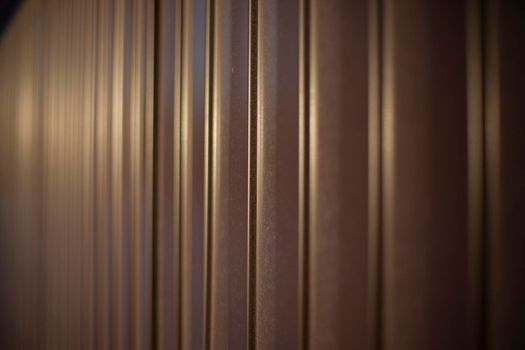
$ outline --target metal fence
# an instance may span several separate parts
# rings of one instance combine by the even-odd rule
[[[391,0],[26,0],[18,9],[0,36],[0,341],[1,349],[413,349],[525,349],[525,235],[521,218],[525,210],[525,2],[508,0],[463,0],[459,1]]]

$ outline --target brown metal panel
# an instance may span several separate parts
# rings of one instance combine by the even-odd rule
[[[58,24],[58,17],[55,3],[50,2],[47,9],[48,21],[46,21],[47,37],[46,42],[48,46],[45,51],[44,100],[45,102],[43,114],[43,118],[47,121],[43,125],[43,134],[44,180],[43,208],[44,226],[43,230],[45,237],[42,242],[42,250],[43,260],[45,265],[44,270],[45,284],[42,288],[45,290],[44,305],[44,332],[45,336],[44,340],[45,348],[49,349],[55,346],[56,340],[52,330],[57,328],[57,317],[52,318],[50,310],[57,310],[54,303],[57,294],[54,289],[56,279],[53,271],[56,255],[53,248],[56,237],[56,230],[53,221],[53,201],[55,196],[53,191],[54,183],[56,180],[56,166],[54,166],[56,155],[56,143],[57,137],[52,133],[56,122],[55,108],[56,104],[56,88],[57,78],[55,73],[57,61],[56,57],[59,46],[58,38],[55,35]]]
[[[0,36],[0,347],[61,349],[192,348],[520,349],[524,347],[522,228],[525,146],[522,140],[525,80],[521,69],[525,44],[524,7],[519,1],[267,0],[90,0],[84,1],[26,0]]]
[[[39,27],[35,20],[39,4],[32,2],[21,4],[16,19],[17,25],[9,28],[1,39],[0,48],[3,58],[0,63],[3,88],[0,92],[0,114],[1,144],[0,182],[1,186],[0,223],[0,270],[1,288],[0,323],[3,327],[0,331],[0,347],[35,347],[38,343],[38,318],[33,315],[38,306],[39,291],[34,283],[38,278],[39,205],[36,194],[38,190],[40,165],[38,161],[40,146],[39,130],[40,122],[38,112],[38,41]]]
[[[466,347],[468,250],[467,131],[466,60],[465,37],[466,24],[465,3],[459,2],[386,1],[384,11],[384,142],[383,146],[384,168],[384,343],[386,349],[461,349]]]
[[[148,348],[151,344],[150,336],[151,328],[151,299],[150,290],[151,256],[150,252],[151,246],[151,181],[151,153],[147,152],[152,142],[151,121],[153,117],[151,99],[152,91],[150,82],[152,61],[147,58],[152,55],[150,42],[153,40],[151,28],[153,24],[152,19],[153,14],[152,7],[148,1],[136,0],[132,3],[130,28],[131,32],[130,65],[130,119],[129,138],[130,158],[129,168],[130,176],[130,248],[130,265],[131,329],[131,347],[137,349]]]
[[[129,257],[130,249],[130,201],[130,175],[129,171],[130,151],[129,145],[130,113],[130,38],[131,2],[124,0],[116,0],[114,5],[113,42],[112,99],[111,124],[111,202],[112,224],[111,230],[112,240],[111,262],[112,268],[112,295],[111,299],[112,315],[112,348],[117,349],[130,348],[130,261]]]
[[[524,210],[523,198],[525,198],[525,143],[523,138],[525,105],[523,98],[523,92],[525,88],[525,75],[522,68],[525,57],[525,24],[523,20],[525,12],[524,3],[517,1],[488,1],[486,11],[486,129],[488,204],[488,309],[488,349],[522,349],[525,345],[525,304],[524,300],[525,286],[523,275],[525,268],[525,259],[522,254],[525,241],[522,217]]]
[[[367,256],[368,164],[368,14],[367,1],[312,1],[310,11],[311,20],[310,25],[311,46],[310,51],[310,178],[310,276],[309,345],[313,348],[365,348],[367,337]]]
[[[134,327],[141,349],[147,345],[150,303],[148,292],[150,286],[148,261],[151,195],[152,95],[152,7],[145,1],[135,2],[136,7],[129,6],[114,19],[113,4],[106,2],[84,1],[60,2],[35,0],[24,2],[9,34],[10,64],[2,67],[11,70],[7,109],[1,116],[11,137],[6,141],[10,154],[6,163],[12,168],[7,176],[2,175],[2,198],[6,184],[14,190],[6,195],[13,203],[9,226],[2,220],[2,236],[16,254],[7,254],[8,277],[16,279],[5,298],[2,292],[2,303],[14,301],[5,322],[13,325],[7,331],[10,338],[5,344],[3,329],[1,343],[9,348],[109,348],[115,325],[122,341],[132,322],[145,325]],[[112,312],[118,324],[111,324],[110,292],[113,283],[122,289],[113,289],[115,310],[129,309],[134,312],[131,319],[123,312]],[[114,28],[116,32],[116,57],[112,53]],[[112,105],[112,87],[117,91],[117,103]],[[130,296],[136,296],[136,304],[127,305]],[[130,276],[137,276],[134,285],[125,280]],[[110,116],[114,105],[118,118]],[[109,279],[117,271],[116,282]],[[129,238],[135,238],[133,247]],[[112,257],[119,265],[112,264]]]
[[[179,202],[178,191],[179,157],[177,153],[178,147],[180,127],[178,123],[178,112],[180,104],[179,93],[181,15],[180,10],[180,1],[164,0],[158,2],[156,12],[157,23],[156,74],[156,125],[155,140],[156,148],[155,181],[156,185],[155,194],[156,201],[155,220],[156,274],[154,282],[156,290],[153,307],[156,314],[156,319],[153,327],[156,331],[152,345],[162,349],[172,349],[176,347],[180,338],[179,313],[180,302],[179,293],[179,263]]]
[[[210,198],[212,202],[211,229],[207,234],[211,236],[212,243],[210,252],[211,258],[211,284],[206,288],[211,288],[210,339],[210,346],[217,349],[244,348],[247,343],[247,271],[248,165],[248,78],[248,5],[247,1],[221,0],[212,3],[214,16],[212,33],[214,42],[212,55],[213,81],[211,96],[213,108],[212,120],[211,145],[212,153],[208,155],[212,160]]]
[[[258,51],[257,66],[258,72],[257,103],[258,119],[257,170],[256,280],[255,298],[256,302],[256,347],[263,349],[299,349],[299,297],[298,283],[299,279],[298,238],[298,154],[299,138],[298,99],[299,9],[299,3],[295,1],[270,1],[258,1]]]
[[[204,221],[204,151],[205,147],[204,118],[204,84],[206,37],[206,3],[202,0],[197,1],[187,1],[183,2],[182,57],[181,136],[181,201],[182,269],[182,331],[181,348],[185,349],[202,348],[204,337]]]
[[[95,333],[95,349],[110,349],[112,336],[111,331],[111,241],[111,208],[110,204],[111,180],[111,150],[110,146],[111,128],[111,120],[110,116],[112,96],[111,92],[112,60],[112,44],[113,8],[109,2],[98,2],[97,51],[96,96],[95,159],[95,200],[96,204],[95,221],[95,295],[95,318],[96,322]]]

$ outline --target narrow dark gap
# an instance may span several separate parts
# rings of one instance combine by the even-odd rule
[[[92,246],[92,272],[93,284],[92,288],[93,302],[92,308],[93,316],[92,320],[93,334],[93,340],[94,344],[98,344],[98,340],[101,336],[97,326],[98,314],[98,310],[97,306],[98,302],[97,298],[99,286],[99,282],[97,276],[98,270],[98,255],[101,245],[100,235],[98,221],[99,223],[99,214],[97,208],[97,204],[99,200],[98,185],[99,187],[98,170],[98,161],[99,163],[97,138],[99,123],[97,87],[99,83],[99,69],[100,35],[101,17],[99,13],[101,7],[99,1],[95,1],[92,10],[94,17],[93,23],[94,29],[93,35],[94,39],[93,49],[94,53],[93,74],[94,75],[92,92],[94,101],[93,120],[92,150],[93,154],[92,162],[93,166],[91,170],[92,182],[92,187],[94,191],[92,199],[93,203],[92,212],[93,237]],[[38,110],[43,111],[42,106]]]
[[[160,51],[160,32],[161,30],[159,2],[160,0],[154,1],[154,36],[153,83],[153,142],[152,197],[152,233],[151,280],[151,345],[151,349],[156,350],[158,347],[158,251],[158,172],[159,159],[158,146],[159,124],[158,120],[159,108],[159,77]]]
[[[208,49],[207,55],[208,63],[207,69],[208,81],[207,121],[208,127],[206,138],[207,142],[207,170],[207,188],[206,219],[206,261],[206,269],[205,312],[205,320],[204,349],[211,349],[211,327],[212,293],[213,243],[212,236],[213,224],[212,220],[213,210],[213,182],[212,178],[213,174],[213,136],[214,132],[213,123],[213,110],[214,70],[215,42],[214,34],[215,26],[215,0],[209,0],[208,5],[209,6],[207,23]]]
[[[183,326],[184,318],[184,312],[185,306],[183,302],[184,298],[184,270],[183,266],[184,262],[184,251],[183,246],[184,242],[183,231],[184,224],[183,193],[187,190],[183,188],[184,184],[183,178],[184,174],[183,163],[183,151],[184,143],[182,142],[183,136],[183,105],[184,91],[185,87],[184,80],[185,73],[183,72],[184,66],[184,49],[185,42],[184,38],[185,32],[185,17],[184,19],[185,4],[185,0],[180,0],[180,22],[178,25],[180,32],[176,37],[180,38],[180,58],[177,77],[175,78],[179,80],[179,100],[178,113],[179,117],[178,121],[178,131],[176,135],[179,139],[174,141],[179,144],[177,156],[179,160],[178,179],[178,186],[179,190],[177,194],[178,210],[178,214],[179,220],[178,225],[178,272],[179,282],[177,287],[179,299],[178,302],[177,326],[179,335],[177,341],[178,349],[182,349],[184,342]]]
[[[132,62],[133,28],[134,4],[124,3],[124,13],[123,34],[124,38],[123,49],[123,92],[122,148],[121,152],[122,160],[121,168],[122,184],[122,210],[121,215],[124,217],[119,217],[122,227],[122,255],[121,259],[122,269],[122,280],[123,288],[122,295],[124,308],[123,342],[128,347],[132,347],[134,342],[133,335],[133,324],[134,312],[133,299],[136,292],[132,286],[134,277],[132,268],[133,264],[132,255],[132,242],[131,223],[126,218],[131,216],[131,177],[130,173],[131,169],[131,114],[134,108],[130,105],[132,92],[131,83]]]
[[[256,271],[257,257],[257,174],[257,165],[258,161],[257,157],[258,131],[258,58],[258,0],[252,0],[250,3],[249,26],[249,84],[250,88],[249,95],[249,198],[249,215],[248,240],[249,244],[248,251],[248,284],[248,349],[256,349],[256,317],[257,309],[256,305],[257,281]]]
[[[486,43],[488,32],[488,0],[479,0],[480,49],[481,67],[481,82],[482,128],[483,142],[481,143],[482,153],[482,173],[481,177],[482,185],[481,202],[482,217],[481,234],[481,253],[480,262],[481,266],[480,277],[480,288],[481,292],[479,330],[479,343],[482,349],[489,349],[489,329],[488,325],[489,313],[489,292],[490,282],[488,229],[490,222],[489,213],[490,213],[487,195],[488,191],[487,173],[488,175],[487,160],[487,145],[488,141],[487,134],[486,102],[487,98],[487,43]]]
[[[377,0],[378,40],[377,46],[378,62],[378,101],[377,99],[379,113],[378,120],[378,169],[377,169],[379,177],[378,182],[378,209],[377,217],[378,221],[377,226],[377,273],[376,311],[376,325],[376,350],[382,350],[384,347],[384,324],[385,320],[384,313],[384,280],[385,276],[384,261],[384,225],[383,221],[384,207],[383,185],[384,171],[383,166],[384,162],[383,145],[383,137],[384,133],[383,126],[383,94],[384,72],[384,11],[384,4],[382,0]]]
[[[114,244],[112,235],[108,235],[107,240],[107,257],[108,265],[107,270],[108,300],[109,306],[107,311],[108,325],[108,338],[107,343],[110,347],[114,345],[115,341],[113,320],[116,316],[112,306],[113,302],[114,286],[114,267],[113,250]],[[115,41],[112,34],[108,36],[109,45],[107,47],[108,50],[106,60],[108,67],[108,75],[110,78],[107,83],[108,91],[108,102],[106,111],[109,118],[105,143],[107,145],[111,145],[113,132],[113,126],[112,107],[115,100],[113,90],[110,86],[114,76],[114,71],[112,63],[114,58],[113,45]],[[105,180],[108,185],[108,212],[107,232],[111,232],[114,219],[112,210],[113,196],[113,151],[112,147],[108,147],[107,162],[108,169]],[[113,28],[116,21],[116,3],[110,2],[110,10],[108,28]]]

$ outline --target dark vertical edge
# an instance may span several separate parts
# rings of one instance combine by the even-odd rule
[[[186,310],[184,284],[185,279],[184,268],[184,258],[186,253],[183,248],[185,241],[183,234],[184,217],[183,216],[184,207],[183,196],[184,189],[183,184],[184,173],[183,154],[183,122],[182,109],[184,89],[184,62],[185,42],[184,38],[185,30],[184,26],[185,20],[185,0],[179,0],[176,6],[177,17],[175,22],[179,30],[175,39],[176,54],[175,85],[179,87],[175,89],[175,108],[174,106],[176,131],[174,136],[175,150],[175,175],[176,189],[175,194],[177,217],[178,219],[175,225],[177,226],[177,236],[176,240],[177,244],[178,270],[178,281],[177,285],[178,291],[178,301],[177,326],[178,330],[177,345],[177,349],[182,349],[185,334],[183,334],[183,316]]]
[[[152,254],[151,259],[151,332],[151,339],[150,349],[157,350],[159,342],[159,314],[158,310],[159,306],[159,254],[158,250],[159,238],[159,172],[160,157],[159,150],[160,146],[159,127],[159,119],[160,109],[159,98],[161,90],[159,75],[161,55],[161,38],[162,24],[160,20],[160,2],[164,0],[154,0],[154,23],[153,54],[154,58],[153,71],[153,112],[153,147],[152,176],[153,180],[152,187],[152,223],[151,250]]]
[[[369,349],[378,350],[383,349],[383,319],[382,315],[383,305],[383,253],[382,230],[382,89],[382,19],[382,0],[370,0],[369,5],[369,136],[369,245],[369,294],[368,298],[369,306]]]
[[[257,256],[256,258],[257,228],[257,165],[258,127],[258,52],[258,0],[250,0],[249,9],[249,76],[248,80],[249,100],[248,133],[249,131],[248,144],[248,164],[249,168],[248,173],[249,177],[248,182],[248,255],[248,259],[247,314],[248,329],[247,340],[247,349],[256,349],[256,291],[257,285],[256,268]]]
[[[299,254],[300,258],[299,265],[300,270],[299,297],[300,303],[299,322],[300,328],[298,332],[300,336],[299,343],[302,349],[309,349],[309,331],[310,323],[309,315],[310,295],[309,291],[310,285],[310,173],[310,29],[310,0],[301,0],[300,5],[300,19],[299,38],[300,42],[299,85],[300,104],[299,109],[300,120],[299,129],[299,148],[300,152],[299,171],[299,235],[300,245]]]
[[[501,154],[500,125],[501,121],[500,108],[499,44],[498,1],[494,0],[480,0],[481,4],[482,59],[484,124],[483,136],[484,156],[484,192],[485,196],[484,217],[485,238],[482,244],[485,259],[482,261],[483,291],[484,318],[482,320],[484,349],[498,349],[498,336],[495,309],[497,289],[496,274],[502,267],[498,265],[501,261],[499,241],[496,236],[501,233],[501,222],[500,211],[501,189],[500,185],[501,175],[501,163],[500,158]]]
[[[154,4],[154,23],[153,54],[154,58],[153,71],[153,112],[153,161],[152,208],[152,228],[151,257],[152,261],[151,268],[151,349],[154,350],[160,349],[159,328],[160,326],[159,299],[161,291],[159,287],[159,280],[164,276],[159,276],[159,261],[160,257],[159,253],[160,235],[159,217],[160,213],[159,207],[160,199],[159,189],[160,161],[161,154],[159,150],[160,134],[160,129],[159,117],[162,107],[159,102],[161,92],[161,81],[160,77],[161,61],[162,52],[161,47],[162,43],[161,38],[162,27],[164,23],[160,20],[161,16],[160,8],[161,4],[164,0],[156,0]]]
[[[133,301],[133,297],[136,291],[132,283],[133,279],[132,274],[133,258],[132,251],[132,205],[131,201],[132,183],[131,155],[133,146],[131,135],[132,125],[132,116],[134,113],[134,102],[132,97],[134,80],[136,75],[132,66],[133,62],[134,30],[134,17],[136,14],[135,4],[138,0],[125,0],[123,19],[124,23],[123,44],[123,82],[122,137],[121,153],[122,159],[121,164],[122,180],[121,187],[122,189],[121,200],[122,243],[122,252],[123,276],[122,280],[123,286],[122,295],[123,311],[123,341],[122,346],[125,348],[131,348],[133,344],[133,327],[134,317],[133,312],[134,308]]]
[[[158,287],[158,237],[159,233],[158,220],[158,179],[159,147],[158,143],[159,125],[158,121],[159,111],[159,95],[160,91],[159,80],[160,43],[159,36],[160,28],[161,24],[159,20],[159,2],[163,0],[156,0],[154,3],[154,21],[153,54],[154,58],[153,71],[153,151],[152,178],[153,178],[152,189],[152,200],[151,209],[152,213],[151,224],[151,298],[151,342],[150,346],[152,350],[158,349]]]
[[[486,295],[485,280],[487,276],[486,265],[485,196],[484,189],[485,185],[484,132],[484,107],[483,102],[485,91],[483,72],[484,57],[483,48],[484,31],[483,26],[484,0],[467,0],[466,5],[466,36],[467,107],[468,157],[468,273],[469,278],[468,289],[468,349],[485,349],[485,337],[487,336],[485,326],[486,308]]]
[[[215,0],[207,0],[206,57],[206,91],[205,102],[206,106],[205,117],[205,138],[206,142],[205,151],[205,181],[204,202],[206,206],[205,211],[205,298],[204,319],[205,327],[203,344],[205,349],[211,349],[212,323],[212,304],[213,248],[213,200],[213,149],[214,131],[213,127],[214,123],[214,87],[215,81],[214,77],[215,47]]]
[[[487,349],[523,349],[525,345],[525,301],[525,281],[523,274],[525,267],[525,259],[523,253],[525,239],[522,216],[525,211],[525,139],[522,134],[525,129],[525,101],[522,96],[525,89],[525,77],[523,66],[525,59],[525,4],[521,1],[508,1],[486,0],[484,25],[485,37],[485,129],[486,171],[487,265],[487,321]]]
[[[121,176],[121,209],[122,255],[122,289],[121,293],[123,309],[122,310],[123,323],[122,346],[124,349],[133,347],[133,327],[134,317],[133,312],[134,308],[133,301],[133,297],[136,291],[132,283],[132,269],[133,263],[132,256],[132,209],[131,196],[132,186],[131,149],[135,146],[132,144],[131,131],[132,116],[134,113],[134,102],[132,98],[134,78],[135,73],[132,66],[133,62],[133,46],[135,45],[133,31],[135,30],[133,21],[136,14],[134,5],[138,0],[125,0],[124,4],[123,19],[124,30],[123,37],[123,65],[122,70],[123,74],[122,81],[123,86],[122,113]]]
[[[213,249],[212,243],[213,225],[213,182],[212,178],[213,170],[213,135],[214,107],[213,98],[214,84],[215,38],[214,34],[215,26],[215,0],[207,0],[206,54],[206,109],[205,132],[206,146],[205,165],[206,169],[205,174],[205,181],[206,185],[205,194],[206,211],[205,216],[205,282],[205,313],[204,317],[205,321],[204,344],[204,349],[211,349],[212,317],[212,289],[213,261],[212,257]]]
[[[46,192],[46,172],[45,153],[46,145],[44,117],[46,108],[48,103],[46,100],[46,91],[48,64],[46,47],[47,49],[49,32],[48,34],[49,23],[47,19],[47,9],[43,0],[38,1],[38,9],[35,13],[40,14],[38,22],[38,29],[37,52],[36,56],[38,75],[37,79],[38,85],[38,121],[37,123],[39,132],[38,137],[38,170],[37,185],[38,191],[37,195],[38,205],[37,223],[38,229],[38,265],[36,286],[40,290],[37,294],[37,308],[36,312],[37,322],[37,337],[43,349],[47,349],[47,338],[45,330],[46,312],[45,303],[47,298],[46,287],[47,280],[46,277],[45,243],[46,244],[45,196]]]
[[[143,269],[147,281],[144,281],[146,293],[143,297],[143,307],[145,315],[144,323],[147,330],[147,333],[141,346],[146,347],[151,344],[155,331],[152,326],[154,320],[151,300],[156,300],[156,296],[153,292],[152,273],[152,269],[157,271],[156,260],[156,255],[153,255],[154,244],[153,239],[158,234],[152,229],[157,225],[153,225],[156,216],[153,211],[153,205],[157,202],[155,196],[153,189],[156,181],[154,163],[157,156],[155,152],[155,127],[156,123],[155,98],[156,78],[155,73],[156,61],[156,52],[155,48],[156,36],[155,30],[157,21],[155,13],[156,2],[145,1],[146,13],[146,21],[145,52],[144,73],[146,77],[144,93],[146,97],[145,106],[147,119],[145,123],[147,136],[146,139],[145,156],[146,180],[146,194],[145,198],[146,206],[146,218],[143,223],[146,234],[142,237],[142,241],[148,246],[144,248],[146,250],[145,265]]]
[[[161,0],[154,0],[154,15],[153,62],[153,121],[152,177],[152,212],[151,225],[152,225],[151,246],[151,339],[150,346],[152,350],[158,350],[158,324],[158,292],[159,294],[158,282],[159,278],[158,273],[158,248],[159,236],[158,216],[159,212],[158,208],[159,202],[158,184],[159,148],[159,124],[158,120],[159,116],[159,99],[160,89],[159,70],[161,53],[160,48],[161,43],[160,40],[161,23],[159,19],[160,14],[159,9]]]
[[[141,297],[143,293],[141,267],[144,257],[141,251],[144,245],[140,237],[146,233],[141,230],[141,223],[144,218],[141,208],[146,203],[141,197],[145,175],[142,171],[142,151],[145,146],[145,140],[142,136],[144,126],[140,120],[147,118],[142,109],[145,102],[140,91],[146,86],[142,76],[144,59],[141,55],[143,44],[141,40],[145,35],[145,28],[140,25],[144,23],[145,13],[144,8],[141,4],[143,0],[132,0],[130,6],[128,24],[129,36],[128,61],[129,71],[128,106],[129,107],[127,133],[128,140],[127,165],[126,169],[128,182],[127,205],[128,217],[127,221],[128,238],[128,283],[129,293],[128,298],[129,312],[129,328],[128,343],[130,349],[138,349],[144,337],[144,329],[140,326],[145,315],[141,311]]]

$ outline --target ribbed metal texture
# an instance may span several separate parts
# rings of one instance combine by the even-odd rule
[[[500,350],[525,349],[525,231],[521,220],[525,209],[525,19],[525,2],[509,0],[424,1],[419,0],[29,0],[22,2],[0,36],[0,349],[239,349]]]

